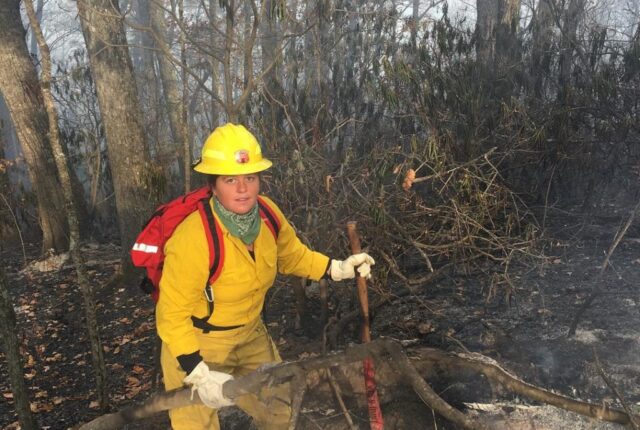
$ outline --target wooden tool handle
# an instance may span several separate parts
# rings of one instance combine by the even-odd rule
[[[363,361],[363,366],[368,408],[371,430],[384,430],[384,422],[380,406],[375,379],[375,373],[373,361],[370,357]],[[358,293],[363,321],[361,335],[363,344],[371,341],[367,284],[366,279],[357,275],[356,278]],[[357,254],[362,252],[359,238],[357,231],[357,224],[354,220],[347,223],[347,233],[349,238],[352,254]]]
[[[356,280],[357,284],[359,301],[361,306],[361,310],[363,321],[361,337],[363,342],[370,342],[371,339],[370,334],[369,307],[368,299],[367,284],[366,279],[360,276],[356,276]],[[347,224],[347,232],[349,239],[352,254],[362,253],[360,241],[357,231],[357,222],[353,221],[349,221]]]

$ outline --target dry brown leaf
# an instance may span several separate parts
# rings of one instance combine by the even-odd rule
[[[153,330],[155,328],[153,324],[148,322],[144,322],[134,330],[133,334],[134,336],[138,336],[143,333],[147,331]]]
[[[412,187],[413,182],[414,182],[416,177],[416,173],[413,169],[409,169],[406,174],[402,185],[403,190],[406,192]]]
[[[136,386],[128,389],[125,395],[128,399],[130,399],[136,396],[141,391],[141,387],[140,386]]]
[[[133,376],[127,376],[127,386],[136,386],[140,385],[140,380],[137,378]]]
[[[44,412],[50,412],[54,408],[53,404],[45,402],[33,402],[31,403],[30,404],[30,409],[33,413]]]
[[[61,353],[57,353],[50,357],[45,358],[45,361],[48,362],[56,362],[61,360],[62,356],[62,354]]]
[[[136,318],[142,316],[147,316],[154,312],[154,309],[152,309],[136,308],[133,313],[133,317]]]
[[[435,330],[431,322],[427,322],[425,323],[420,323],[418,326],[418,330],[420,334],[427,334],[432,332]]]

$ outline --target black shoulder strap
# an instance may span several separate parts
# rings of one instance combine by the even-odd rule
[[[270,224],[274,236],[277,241],[279,233],[280,228],[280,224],[275,214],[271,208],[260,198],[258,198],[258,204],[261,216]]]
[[[213,313],[214,307],[214,298],[211,283],[215,282],[220,273],[222,263],[224,256],[224,250],[222,244],[221,232],[218,226],[209,203],[209,198],[201,200],[202,208],[204,213],[203,220],[205,231],[209,245],[209,251],[213,256],[213,258],[204,290],[208,305],[208,315],[202,318],[191,316],[195,326],[202,329],[206,332],[210,331],[208,321]]]
[[[220,230],[215,219],[210,205],[208,199],[202,200],[204,212],[205,211],[207,222],[206,228],[211,238],[212,246],[211,252],[213,252],[213,261],[211,265],[207,282],[207,286],[217,278],[219,270],[221,269],[221,263],[224,256],[224,252],[221,245],[222,239]]]

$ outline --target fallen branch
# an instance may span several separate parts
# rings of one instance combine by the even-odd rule
[[[632,417],[622,410],[607,407],[603,405],[579,401],[566,396],[554,393],[523,381],[503,368],[494,360],[486,356],[476,353],[469,354],[465,353],[453,354],[430,348],[420,350],[420,356],[427,362],[433,363],[452,368],[457,371],[461,368],[474,370],[482,374],[490,380],[498,383],[511,392],[525,396],[533,400],[539,401],[562,409],[605,421],[628,425],[634,420],[640,418],[636,415]]]
[[[554,406],[586,416],[606,421],[627,425],[640,418],[636,416],[631,416],[624,411],[597,404],[578,401],[569,397],[557,394],[525,382],[504,369],[491,358],[475,353],[449,353],[430,348],[422,348],[413,352],[420,358],[409,360],[399,342],[385,337],[366,344],[350,346],[345,351],[293,362],[283,363],[225,383],[223,390],[225,396],[233,399],[248,393],[257,393],[263,386],[292,382],[292,417],[289,429],[295,428],[306,387],[305,378],[309,372],[359,362],[369,357],[376,361],[376,366],[384,363],[394,371],[394,376],[403,383],[409,385],[428,407],[458,427],[471,430],[485,430],[486,426],[467,416],[444,401],[427,383],[416,368],[433,367],[450,368],[459,373],[460,368],[473,370],[483,374],[491,381],[498,383],[511,392]],[[190,390],[186,388],[174,391],[156,394],[142,404],[132,406],[115,413],[102,416],[79,427],[79,430],[108,430],[117,429],[136,420],[149,417],[158,412],[199,403],[197,395],[191,396]]]
[[[362,361],[366,358],[373,358],[377,363],[385,352],[392,357],[387,362],[419,396],[425,403],[446,419],[462,428],[470,430],[486,430],[485,426],[475,422],[456,409],[449,405],[435,393],[419,374],[403,351],[402,346],[396,341],[389,339],[380,339],[369,343],[348,347],[345,351],[295,362],[283,363],[225,383],[223,389],[224,396],[233,399],[248,393],[257,393],[265,385],[273,385],[292,381],[298,375],[302,375],[312,371]],[[102,416],[79,427],[79,430],[113,430],[139,419],[145,418],[161,411],[201,403],[197,394],[192,397],[189,388],[168,392],[156,394],[142,404],[132,406],[115,413]],[[300,396],[293,396],[293,414],[290,428],[294,428],[301,404]],[[291,385],[303,389],[307,385],[299,382]]]

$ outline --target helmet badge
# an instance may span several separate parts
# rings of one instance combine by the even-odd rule
[[[235,161],[240,164],[244,164],[249,162],[250,160],[248,151],[243,149],[244,150],[239,150],[235,152],[234,157],[235,155]]]

